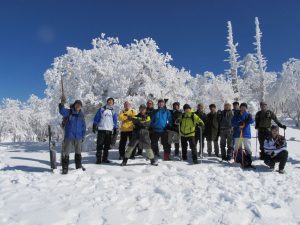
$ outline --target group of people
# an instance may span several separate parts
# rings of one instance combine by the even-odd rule
[[[206,114],[204,105],[200,103],[194,112],[189,104],[184,104],[182,110],[179,102],[174,102],[171,109],[167,109],[166,105],[167,99],[159,99],[155,110],[153,100],[148,100],[146,104],[140,105],[137,113],[127,100],[124,104],[124,108],[118,115],[114,108],[114,98],[108,98],[105,105],[98,109],[93,121],[93,132],[97,134],[96,164],[110,163],[108,158],[112,140],[120,130],[119,157],[122,167],[126,165],[129,159],[134,159],[136,155],[141,155],[144,149],[151,165],[158,165],[157,159],[161,157],[159,149],[159,140],[163,147],[163,160],[171,160],[171,148],[174,143],[174,158],[178,157],[183,160],[187,160],[188,145],[191,150],[192,162],[197,165],[199,156],[202,158],[205,138],[207,143],[207,154],[211,157],[213,149],[216,157],[221,156],[222,160],[227,161],[234,160],[241,163],[243,167],[251,167],[252,160],[251,141],[251,132],[250,125],[254,123],[257,130],[260,147],[260,158],[273,170],[276,162],[279,162],[279,172],[283,174],[288,155],[285,138],[279,134],[279,127],[286,129],[285,125],[281,124],[274,113],[268,109],[265,101],[260,104],[261,110],[253,117],[248,111],[248,107],[246,103],[239,104],[239,102],[224,102],[224,110],[218,110],[215,104],[209,104],[209,113]],[[82,168],[81,159],[81,151],[86,129],[85,120],[82,110],[82,102],[77,99],[69,109],[64,108],[65,98],[59,105],[59,112],[63,116],[65,135],[63,146],[62,162],[63,174],[68,173],[70,149],[74,148],[76,169]],[[273,120],[277,125],[272,125]],[[120,121],[120,129],[117,128]],[[199,152],[196,146],[199,145]]]

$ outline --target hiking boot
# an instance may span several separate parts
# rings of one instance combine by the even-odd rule
[[[226,156],[222,156],[222,161],[227,161],[227,157]]]
[[[182,160],[185,161],[187,160],[187,156],[182,156]]]
[[[158,166],[158,164],[157,160],[155,160],[154,158],[150,160],[151,164],[151,165],[156,166]]]
[[[103,163],[111,163],[111,161],[107,159],[103,159],[102,162]]]
[[[62,159],[62,174],[67,174],[68,172],[69,160],[69,156],[63,156]]]
[[[101,164],[102,162],[101,158],[98,158],[97,156],[96,160],[96,164]]]
[[[282,169],[278,171],[279,173],[280,174],[284,174],[286,172]]]
[[[123,166],[126,166],[127,164],[128,158],[124,158],[121,164],[119,165]]]
[[[75,161],[76,169],[78,169],[82,168],[82,158],[81,154],[75,154]]]
[[[193,163],[196,164],[198,164],[198,160],[197,159],[193,159]]]

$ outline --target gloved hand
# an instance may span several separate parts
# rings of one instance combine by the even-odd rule
[[[61,104],[63,104],[63,106],[66,102],[66,98],[63,94],[61,97]]]
[[[282,125],[281,128],[283,128],[285,131],[287,127],[286,125]]]
[[[93,124],[93,133],[96,133],[97,131],[97,125],[95,124]]]
[[[113,135],[117,135],[117,128],[114,128],[113,131]]]

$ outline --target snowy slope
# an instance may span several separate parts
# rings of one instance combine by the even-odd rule
[[[171,224],[226,224],[230,225],[257,224],[269,225],[280,224],[300,224],[300,179],[300,130],[289,128],[287,134],[290,156],[286,169],[287,173],[283,175],[270,171],[258,160],[254,162],[258,169],[244,171],[235,165],[221,164],[216,158],[204,159],[202,164],[194,165],[184,162],[161,162],[158,167],[149,166],[147,161],[140,159],[130,161],[128,166],[123,168],[116,164],[121,162],[115,159],[111,165],[94,165],[94,152],[87,152],[83,153],[86,172],[74,170],[73,160],[71,165],[72,169],[68,175],[63,176],[58,173],[51,173],[49,169],[49,152],[45,143],[30,143],[0,144],[0,224],[10,225],[61,224],[108,224],[112,225],[127,224]],[[117,159],[117,151],[111,151],[111,158]],[[253,139],[253,149],[255,153],[255,139]]]

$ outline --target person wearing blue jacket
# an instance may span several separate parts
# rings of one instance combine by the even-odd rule
[[[248,108],[246,103],[241,103],[239,112],[234,114],[234,116],[231,121],[233,129],[234,147],[235,154],[240,148],[241,150],[243,144],[244,146],[244,151],[245,149],[247,155],[248,165],[251,165],[252,160],[251,159],[252,152],[251,149],[251,129],[250,125],[254,122],[252,115],[247,111],[247,107]]]
[[[165,101],[163,99],[159,99],[158,102],[158,109],[154,110],[154,111],[151,116],[151,125],[150,123],[151,134],[150,139],[151,137],[151,146],[153,150],[156,157],[159,157],[159,148],[158,144],[159,138],[161,138],[161,142],[163,146],[164,152],[164,160],[170,160],[171,145],[168,142],[168,136],[167,127],[171,127],[172,125],[172,116],[170,112],[166,107],[165,105]]]
[[[118,116],[113,107],[114,103],[114,99],[112,98],[108,98],[107,100],[107,104],[103,107],[100,108],[97,112],[94,118],[93,125],[93,131],[94,133],[98,132],[97,135],[97,143],[96,160],[96,164],[107,163],[111,163],[108,159],[108,151],[110,147],[112,140],[112,135],[116,135],[117,133],[117,124]],[[102,150],[103,152],[103,157],[102,154]]]
[[[63,98],[59,106],[59,113],[63,116],[64,138],[62,153],[62,174],[68,174],[69,159],[69,155],[72,149],[76,150],[75,151],[75,159],[76,169],[82,168],[82,162],[81,164],[82,159],[81,155],[82,147],[82,143],[84,140],[86,129],[86,125],[83,113],[81,109],[82,107],[82,103],[80,100],[76,100],[71,106],[69,110],[64,107],[65,100]]]

